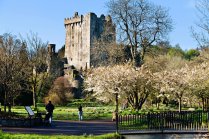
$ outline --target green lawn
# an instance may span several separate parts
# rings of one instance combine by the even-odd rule
[[[119,138],[119,135],[117,134],[107,134],[96,136],[91,135],[75,136],[58,135],[44,135],[28,134],[16,134],[8,133],[4,133],[0,131],[0,138],[3,139],[115,139]]]
[[[83,119],[86,120],[104,119],[111,119],[112,115],[112,113],[114,110],[114,106],[105,106],[101,107],[83,107]],[[78,120],[78,112],[77,107],[55,107],[55,109],[53,115],[53,119],[56,120]],[[17,106],[12,108],[12,112],[15,112],[19,114],[27,116],[27,113],[23,106]],[[43,107],[38,107],[38,111],[45,112],[45,108]]]

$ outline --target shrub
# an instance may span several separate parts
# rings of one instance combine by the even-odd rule
[[[54,103],[52,104],[59,105],[66,105],[67,102],[73,98],[72,89],[71,85],[68,81],[68,80],[63,77],[60,77],[55,80],[53,85],[48,94],[49,95],[44,98],[45,103],[46,103],[50,100]]]
[[[37,107],[45,107],[45,103],[37,103]]]

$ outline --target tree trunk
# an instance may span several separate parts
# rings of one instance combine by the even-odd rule
[[[204,102],[204,98],[202,96],[202,109],[204,112],[205,106],[204,108],[205,103]]]
[[[6,112],[6,103],[8,102],[6,101],[6,97],[4,98],[4,112]],[[6,92],[5,93],[6,94]],[[6,95],[5,95],[6,96]]]
[[[144,62],[144,58],[146,50],[146,47],[145,46],[142,48],[141,57],[140,56],[141,60],[140,64],[142,65]]]
[[[7,92],[6,85],[4,85],[4,93],[5,91],[4,98],[4,112],[6,112],[6,111],[7,107],[6,109],[7,103]]]
[[[37,105],[36,107],[36,93],[33,89],[33,105],[36,110]]]
[[[156,105],[158,111],[159,109],[159,103],[157,101]]]
[[[12,104],[8,103],[8,112],[11,113],[11,105]]]
[[[136,44],[132,46],[131,49],[131,53],[133,66],[138,67],[140,67],[142,65],[141,62],[141,57],[140,53],[137,53],[137,44]]]
[[[6,112],[6,102],[4,100],[4,112]]]
[[[139,109],[138,107],[139,111],[142,107],[147,97],[145,98],[141,98],[139,102]]]
[[[208,101],[207,103],[207,98],[205,98],[205,111],[207,111],[207,105]]]
[[[181,99],[180,97],[179,99],[179,112],[181,112],[181,108],[182,109],[181,107],[181,102],[182,104]]]
[[[134,92],[135,105],[134,108],[135,110],[139,110],[139,106],[138,93],[136,92]]]
[[[147,93],[145,87],[143,87],[143,92],[140,96],[139,103],[139,108],[140,110],[147,99],[149,95],[148,91]]]
[[[138,110],[142,109],[143,103],[140,102],[138,109]]]
[[[133,109],[134,107],[134,101],[130,95],[127,99],[129,104],[130,104]]]
[[[33,104],[35,111],[37,108],[37,104],[36,106],[37,100],[37,93],[36,95],[37,91],[37,79],[38,77],[37,72],[32,76],[34,76],[33,79],[34,77],[33,82],[33,89],[32,87],[33,91],[32,89],[33,93]]]

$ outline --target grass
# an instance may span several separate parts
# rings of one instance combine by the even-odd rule
[[[52,135],[54,136],[49,135],[45,135],[29,134],[16,134],[8,133],[4,133],[0,131],[0,138],[3,139],[116,139],[120,137],[118,134],[106,134],[97,136],[91,135],[75,136],[59,135]]]
[[[105,106],[107,107],[84,107],[83,110],[83,116],[84,120],[101,119],[111,119],[113,108],[114,107],[107,106],[109,107]],[[77,108],[73,107],[75,108],[70,107],[72,108],[62,107],[57,107],[54,111],[54,112],[53,116],[56,121],[56,119],[58,120],[62,119],[63,120],[77,120],[78,118],[78,112]]]
[[[83,119],[86,120],[106,119],[111,119],[112,115],[112,113],[114,110],[114,106],[104,106],[102,107],[83,107]],[[78,112],[77,107],[55,107],[55,109],[53,115],[53,119],[56,120],[78,120]],[[12,112],[18,113],[19,115],[23,115],[27,116],[27,113],[23,106],[17,106],[12,108]],[[41,106],[43,107],[38,107],[38,111],[45,112],[45,107]]]
[[[115,109],[115,106],[98,106],[90,107],[84,106],[83,109],[83,116],[84,120],[92,120],[107,119],[111,119],[112,117],[112,113]],[[73,106],[67,106],[63,107],[59,106],[55,106],[55,109],[53,115],[53,119],[56,120],[78,120],[78,112],[77,107]],[[170,111],[174,111],[177,109],[170,107],[165,108],[164,104],[159,110],[153,107],[140,110],[141,111],[134,111],[133,109],[129,108],[124,110],[120,110],[120,114],[122,115],[135,114],[146,114],[149,112],[155,112]],[[27,116],[27,113],[23,106],[14,106],[16,107],[12,107],[12,112],[15,112],[19,114],[19,115],[23,115]],[[45,110],[44,103],[43,105],[39,105],[38,110],[38,111],[45,112]]]

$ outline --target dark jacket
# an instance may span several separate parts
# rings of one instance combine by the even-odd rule
[[[82,106],[80,106],[79,105],[78,110],[82,112]]]
[[[49,102],[46,106],[46,108],[47,112],[52,113],[53,113],[54,107],[54,105],[50,103]]]

